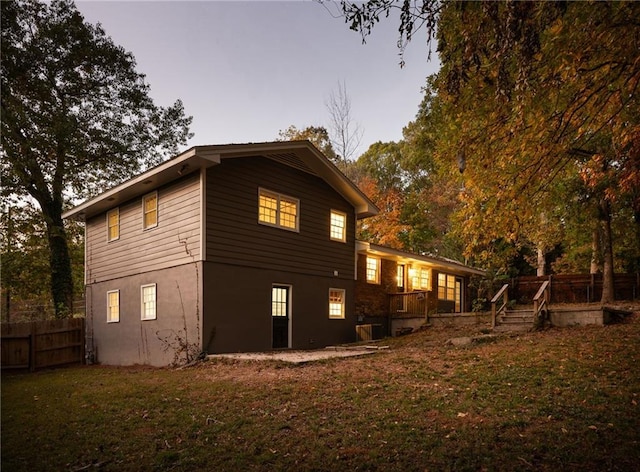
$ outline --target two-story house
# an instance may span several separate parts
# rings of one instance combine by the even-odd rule
[[[95,361],[107,364],[138,364],[163,365],[182,362],[203,352],[214,353],[316,348],[355,340],[356,220],[378,213],[375,205],[308,141],[197,146],[69,210],[63,217],[85,220],[85,253],[87,352]]]

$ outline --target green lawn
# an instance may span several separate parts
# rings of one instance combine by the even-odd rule
[[[640,470],[640,315],[636,314],[623,323],[604,327],[567,328],[500,338],[496,342],[460,347],[448,346],[444,340],[459,333],[436,329],[388,341],[392,349],[361,358],[337,359],[295,367],[275,362],[217,360],[180,370],[143,368],[80,367],[26,374],[2,374],[2,471],[88,470],[229,471],[264,470],[309,471],[364,470],[368,471],[561,470]]]

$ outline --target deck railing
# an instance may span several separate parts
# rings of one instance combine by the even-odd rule
[[[392,317],[426,317],[427,313],[427,303],[428,291],[412,291],[414,292],[395,293],[389,294],[390,300],[390,312]]]
[[[549,302],[550,300],[549,281],[545,281],[541,286],[533,300],[534,322],[537,327],[541,327],[545,320]]]
[[[494,329],[496,325],[496,320],[499,315],[507,310],[508,302],[508,284],[504,284],[503,286],[493,298],[491,301],[492,313],[491,325]],[[501,303],[498,307],[498,305],[501,299]]]

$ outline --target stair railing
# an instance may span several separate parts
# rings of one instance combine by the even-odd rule
[[[492,314],[492,320],[491,325],[494,329],[496,325],[496,320],[498,315],[506,312],[508,303],[508,284],[504,284],[503,286],[491,300]],[[500,299],[502,299],[502,303],[498,308],[497,305]]]
[[[550,285],[549,281],[544,281],[533,300],[534,323],[537,328],[542,326],[545,320],[549,302],[550,300]]]

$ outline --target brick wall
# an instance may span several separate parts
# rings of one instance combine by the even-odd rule
[[[374,284],[366,282],[366,256],[359,254],[357,264],[356,301],[356,315],[359,317],[387,317],[389,310],[389,299],[387,294],[397,292],[396,269],[396,262],[382,259],[381,264],[380,284]]]

